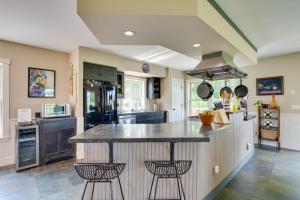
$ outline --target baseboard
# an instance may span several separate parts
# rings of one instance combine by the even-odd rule
[[[0,167],[8,166],[11,165],[15,164],[15,157],[13,156],[9,157],[7,157],[1,158],[0,163]]]
[[[239,165],[234,168],[225,179],[218,184],[204,199],[205,200],[213,200],[217,198],[217,197],[220,193],[226,186],[237,174],[241,169],[253,156],[255,152],[253,148],[252,150],[239,164]]]

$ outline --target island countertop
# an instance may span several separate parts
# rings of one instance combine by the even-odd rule
[[[209,142],[209,136],[217,132],[225,129],[231,126],[230,124],[222,125],[223,124],[202,125],[199,120],[187,120],[183,121],[158,124],[102,124],[95,127],[77,135],[69,139],[69,143],[125,143],[148,142]]]

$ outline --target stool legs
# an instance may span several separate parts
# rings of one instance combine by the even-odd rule
[[[157,177],[156,182],[155,190],[154,195],[154,199],[156,199],[157,190],[158,186],[158,183],[159,177]]]
[[[152,182],[151,185],[149,195],[148,200],[150,200],[153,186],[155,178],[155,174],[153,174]]]
[[[151,185],[149,194],[148,199],[149,200],[151,200],[151,196],[153,188],[154,187],[155,187],[154,190],[154,200],[155,200],[157,195],[157,191],[159,179],[163,178],[165,177],[158,177],[157,178],[155,174],[153,176]],[[186,198],[183,186],[182,180],[180,176],[179,175],[176,177],[173,178],[176,179],[178,191],[179,200],[183,199],[182,198],[182,196],[184,200],[186,200]],[[155,176],[156,178],[156,182],[155,180]],[[155,182],[155,183],[154,185],[154,180]]]
[[[92,191],[91,200],[93,200],[94,190],[95,184],[95,180],[93,183]]]
[[[84,188],[84,190],[81,200],[85,199],[84,198],[84,197],[86,190],[88,182],[87,180]]]
[[[118,179],[120,189],[122,197],[123,200],[124,200],[124,196],[121,183],[119,176],[117,179]]]
[[[186,200],[185,192],[184,191],[181,177],[179,177],[180,182],[183,195],[184,199],[185,200]]]
[[[110,188],[111,200],[113,200],[113,195],[112,182],[110,180],[109,185],[110,183]]]

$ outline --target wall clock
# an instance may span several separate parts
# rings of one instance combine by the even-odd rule
[[[145,63],[142,65],[142,69],[144,73],[149,73],[150,71],[150,66],[146,63]]]

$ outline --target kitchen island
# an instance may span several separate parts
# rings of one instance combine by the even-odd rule
[[[214,124],[210,126],[203,125],[197,120],[189,120],[178,122],[159,124],[118,124],[100,125],[71,138],[69,142],[76,143],[84,143],[84,158],[81,162],[121,162],[128,163],[122,175],[120,176],[124,191],[125,199],[136,200],[146,199],[150,188],[152,175],[146,169],[144,165],[144,160],[192,160],[192,166],[190,170],[183,178],[183,183],[187,199],[213,199],[218,192],[248,160],[254,152],[253,145],[254,124],[252,119],[244,122],[242,113],[232,113],[230,117],[232,123],[227,125]],[[172,180],[162,180],[158,188],[158,198],[165,197],[172,198],[176,198],[176,182]],[[96,187],[94,197],[97,199],[109,199],[110,194],[108,185],[101,184]],[[113,182],[114,197],[120,200],[120,194],[117,183]],[[214,171],[217,167],[220,171]]]

